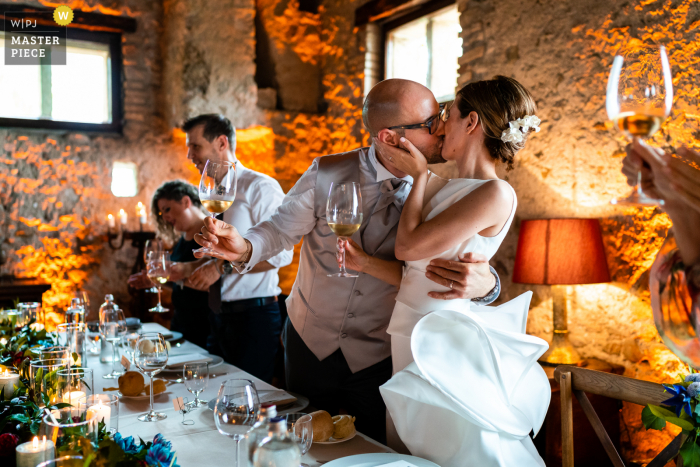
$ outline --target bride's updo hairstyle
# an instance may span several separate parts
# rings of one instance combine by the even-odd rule
[[[472,110],[478,114],[485,137],[484,142],[489,152],[493,158],[506,164],[508,170],[512,170],[515,155],[524,147],[527,137],[532,130],[524,134],[520,142],[511,141],[507,142],[502,141],[501,137],[503,132],[509,129],[509,122],[536,114],[536,104],[530,92],[515,79],[499,75],[490,80],[485,80],[469,83],[456,93],[461,98],[456,101],[462,119],[467,117]]]

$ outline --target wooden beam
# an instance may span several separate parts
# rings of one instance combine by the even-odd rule
[[[582,391],[577,389],[573,389],[573,393],[578,400],[585,414],[592,426],[614,466],[615,467],[625,467],[625,464],[614,445],[606,430],[585,393]]]
[[[573,377],[573,389],[634,403],[641,405],[653,404],[658,405],[671,396],[664,391],[662,384],[644,381],[598,371],[567,365],[560,365],[555,370],[555,377],[559,379],[562,374],[571,373]]]
[[[558,376],[560,386],[561,408],[561,421],[562,443],[562,467],[574,467],[573,425],[572,392],[572,376],[570,372],[561,372]]]
[[[371,0],[357,9],[355,13],[355,26],[361,26],[370,22],[374,16],[376,17],[402,6],[412,0]]]
[[[137,23],[136,19],[128,17],[88,12],[84,12],[76,9],[74,12],[74,18],[68,27],[102,31],[134,33],[137,29]],[[55,26],[54,21],[47,21],[48,14],[53,14],[54,8],[38,7],[20,4],[14,4],[0,3],[0,18],[6,21],[10,19],[23,18],[34,20],[36,19],[37,23]]]
[[[670,443],[648,464],[647,463],[647,467],[663,467],[675,457],[678,456],[680,462],[683,462],[679,455],[680,448],[682,444],[683,440],[683,434],[681,433]],[[680,467],[680,465],[677,460],[677,467]]]

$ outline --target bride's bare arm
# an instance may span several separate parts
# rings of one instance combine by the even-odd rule
[[[387,283],[398,287],[401,283],[403,262],[397,261],[384,260],[367,255],[354,241],[350,240],[343,241],[339,239],[337,259],[340,266],[341,254],[345,250],[346,268],[357,271],[366,273]]]

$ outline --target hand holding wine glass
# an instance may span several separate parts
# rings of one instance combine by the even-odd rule
[[[659,130],[663,122],[670,114],[673,98],[673,87],[670,67],[665,48],[644,46],[637,41],[632,41],[615,57],[608,81],[606,99],[606,109],[609,117],[615,124],[629,139],[650,137]],[[611,204],[650,205],[663,205],[663,201],[649,196],[642,191],[642,171],[637,174],[637,184],[633,192],[625,198],[613,200]]]
[[[355,233],[360,228],[363,219],[362,200],[360,188],[360,184],[355,182],[343,182],[339,183],[333,182],[330,187],[326,210],[327,222],[329,227],[340,239],[345,240]],[[328,277],[358,277],[357,275],[348,273],[345,268],[345,255],[343,250],[339,273],[329,274]]]
[[[208,160],[205,165],[199,185],[199,195],[201,203],[213,217],[217,214],[225,212],[234,202],[236,195],[237,182],[236,171],[236,166],[230,162],[226,161],[216,161]],[[203,247],[193,251],[196,253],[201,253],[212,256],[217,256],[216,252],[211,248]]]
[[[219,432],[235,441],[235,449],[234,466],[239,466],[239,442],[252,427],[256,420],[260,405],[256,388],[252,381],[243,379],[233,379],[223,382],[219,391],[214,412],[215,423]]]
[[[165,250],[163,243],[160,239],[152,239],[146,241],[144,252],[144,264],[148,265],[151,260],[163,254]],[[152,293],[158,293],[158,288],[154,285],[148,288],[145,292]]]
[[[166,252],[162,252],[154,256],[147,265],[147,273],[150,280],[157,285],[158,291],[158,304],[153,308],[149,309],[150,312],[157,312],[160,313],[170,310],[162,306],[161,301],[161,297],[162,285],[168,281],[170,274],[171,263]]]
[[[153,377],[158,373],[166,366],[168,359],[168,353],[166,341],[163,335],[159,333],[145,333],[140,336],[136,343],[136,348],[134,354],[134,358],[137,368],[150,377],[150,408],[149,412],[139,417],[138,421],[151,422],[161,420],[167,418],[167,415],[155,412],[153,406],[154,391],[153,390]]]

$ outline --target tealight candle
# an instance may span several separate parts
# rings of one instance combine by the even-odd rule
[[[4,390],[4,400],[10,400],[14,392],[14,386],[17,386],[19,381],[19,375],[16,373],[10,372],[6,369],[0,373],[0,391]]]
[[[116,225],[114,217],[111,213],[107,216],[108,224],[109,228],[115,228]]]
[[[119,216],[120,222],[122,225],[126,225],[127,223],[127,216],[126,212],[122,209],[120,209]]]
[[[88,395],[83,391],[75,390],[77,391],[71,391],[67,393],[64,393],[62,399],[64,403],[70,403],[74,407],[78,407],[79,402],[81,398],[84,398]]]
[[[34,437],[32,441],[21,444],[16,447],[16,467],[34,467],[39,464],[46,461],[55,459],[54,444],[51,440],[46,440],[45,435],[40,443],[37,437]]]
[[[31,324],[30,325],[30,329],[31,329],[36,332],[40,331],[44,329],[44,324],[40,323],[33,323]]]
[[[4,345],[3,346],[7,344],[7,339],[3,337],[4,338],[0,338],[0,344]]]
[[[110,428],[111,410],[110,406],[103,405],[101,400],[99,400],[98,404],[92,406],[88,408],[87,414],[87,418],[90,419],[93,417],[97,417],[98,422],[102,420],[107,428]]]

